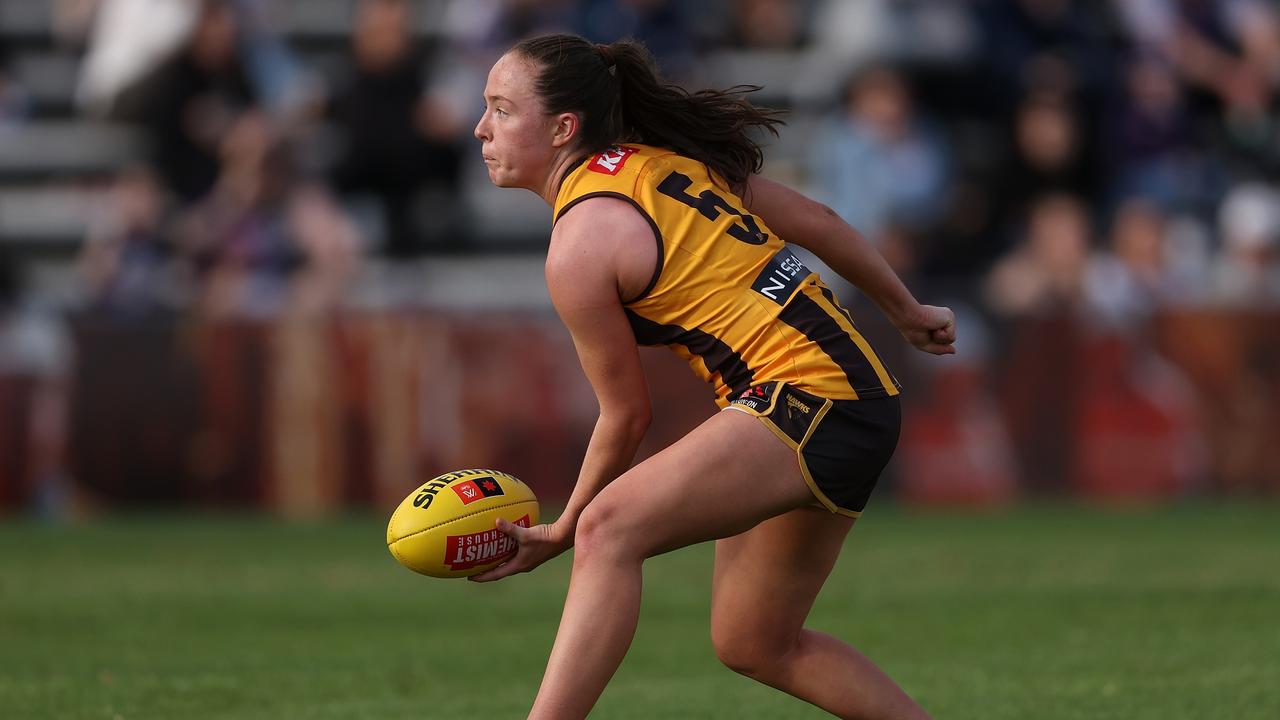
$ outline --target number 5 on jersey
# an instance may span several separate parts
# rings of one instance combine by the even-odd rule
[[[658,192],[676,200],[687,206],[696,210],[708,220],[716,221],[723,212],[736,216],[742,224],[734,223],[728,228],[727,233],[739,241],[753,245],[761,245],[767,243],[768,235],[761,230],[755,218],[748,214],[743,214],[722,197],[709,189],[703,190],[697,198],[687,192],[693,181],[687,176],[677,171],[672,171],[657,187]]]

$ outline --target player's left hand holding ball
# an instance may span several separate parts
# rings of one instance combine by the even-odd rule
[[[479,574],[471,576],[467,579],[476,582],[490,582],[518,573],[527,572],[566,551],[573,543],[574,528],[558,521],[550,524],[541,524],[528,528],[520,527],[500,517],[495,526],[516,543],[518,549],[513,557],[497,567]]]

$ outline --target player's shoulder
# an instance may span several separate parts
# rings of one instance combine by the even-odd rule
[[[630,197],[612,194],[599,194],[582,198],[564,211],[557,220],[552,231],[552,248],[581,244],[603,248],[619,237],[634,233],[645,234],[652,232],[647,216]]]
[[[625,297],[631,297],[638,293],[652,275],[659,260],[654,239],[657,232],[650,219],[632,200],[610,195],[603,195],[586,199],[568,210],[555,225],[548,250],[545,270],[549,285],[580,284],[587,277],[610,277],[615,292],[626,290]]]

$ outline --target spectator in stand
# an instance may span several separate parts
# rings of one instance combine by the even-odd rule
[[[917,113],[906,80],[895,70],[883,66],[870,68],[858,74],[849,85],[845,104],[838,115],[831,118],[810,148],[809,167],[812,180],[824,202],[880,246],[883,253],[897,257],[896,268],[911,265],[910,234],[924,232],[936,224],[944,208],[949,166],[944,140],[931,122]],[[896,239],[908,244],[887,243]]]
[[[79,258],[79,269],[86,282],[91,305],[113,317],[140,318],[169,306],[176,298],[166,294],[174,291],[170,269],[173,252],[168,234],[166,194],[152,168],[144,165],[127,168],[117,175],[101,211],[90,225]]]
[[[1077,197],[1084,201],[1098,196],[1095,155],[1083,132],[1076,110],[1067,97],[1059,93],[1035,92],[1025,97],[1015,113],[1012,134],[1013,147],[1012,158],[1004,172],[997,196],[998,226],[1008,233],[1025,220],[1031,206],[1037,199],[1050,194],[1061,193]],[[1006,240],[1000,250],[1008,247]]]
[[[994,314],[1001,344],[992,354],[1002,406],[1027,487],[1033,491],[1064,492],[1072,472],[1073,421],[1082,368],[1084,279],[1091,233],[1087,211],[1080,198],[1059,192],[1033,201],[1019,244],[995,265],[985,280],[985,301]]]
[[[977,14],[986,39],[980,46],[986,58],[986,68],[993,81],[990,87],[997,110],[1009,109],[1030,91],[1076,93],[1090,99],[1104,87],[1110,76],[1110,57],[1101,31],[1108,25],[1103,14],[1096,4],[1072,2],[1068,0],[1014,0],[1010,2],[991,2],[978,4]]]
[[[286,208],[286,229],[305,260],[294,280],[290,301],[293,309],[309,314],[334,309],[340,305],[350,284],[360,269],[365,244],[355,224],[323,185],[313,182],[303,182],[293,190]]]
[[[221,144],[221,171],[211,192],[177,222],[178,243],[206,311],[215,316],[247,312],[260,315],[280,307],[288,275],[301,264],[301,256],[284,235],[280,216],[291,178],[283,150],[270,133],[274,131],[260,113],[250,112],[237,117]]]
[[[695,37],[690,16],[696,12],[691,3],[671,0],[582,0],[580,34],[598,42],[610,42],[629,37],[643,42],[658,61],[666,77],[676,79],[689,77],[695,60]]]
[[[1219,216],[1219,230],[1222,241],[1221,253],[1213,268],[1212,297],[1222,303],[1244,307],[1261,305],[1280,306],[1280,264],[1277,260],[1277,248],[1280,244],[1280,189],[1260,183],[1244,183],[1232,189],[1222,203]]]
[[[462,151],[456,139],[462,122],[447,106],[432,101],[425,94],[424,64],[409,35],[411,7],[403,0],[365,0],[358,6],[352,42],[352,75],[335,96],[332,117],[345,136],[345,146],[333,177],[340,192],[371,193],[382,202],[386,225],[385,252],[396,257],[416,256],[428,248],[415,221],[415,199],[424,186],[435,185],[453,193],[458,181]],[[455,226],[443,237],[430,238],[438,245],[457,239]]]
[[[803,45],[808,39],[805,32],[807,17],[811,10],[812,3],[783,0],[734,0],[731,4],[731,24],[726,44],[740,48],[777,50],[794,49]]]
[[[1280,10],[1265,0],[1135,0],[1116,3],[1117,11],[1136,47],[1160,57],[1176,72],[1189,91],[1193,114],[1214,124],[1220,137],[1219,148],[1231,151],[1234,161],[1258,172],[1280,172],[1280,54]]]
[[[245,68],[237,52],[237,21],[230,3],[225,0],[205,0],[188,41],[176,54],[123,94],[114,110],[118,117],[141,124],[154,141],[154,162],[168,185],[184,203],[196,201],[211,189],[218,174],[218,146],[236,116],[256,104],[256,96]]]
[[[993,267],[987,279],[985,290],[988,306],[1005,317],[1024,317],[1063,312],[1079,307],[1082,296],[1084,274],[1089,251],[1091,230],[1087,210],[1079,198],[1065,194],[1053,194],[1034,200],[1029,212],[1023,241]]]
[[[1166,247],[1167,221],[1160,207],[1146,199],[1136,197],[1124,201],[1115,213],[1111,224],[1109,252],[1099,252],[1090,260],[1085,277],[1085,293],[1094,314],[1120,328],[1128,327],[1149,317],[1171,294],[1173,286],[1168,269],[1168,252]]]
[[[1171,207],[1186,207],[1205,211],[1212,201],[1212,167],[1202,142],[1198,142],[1194,119],[1189,113],[1181,87],[1171,68],[1152,54],[1139,54],[1128,62],[1121,90],[1108,119],[1108,175],[1112,180],[1111,192],[1122,197],[1140,194]]]
[[[353,224],[321,187],[296,177],[290,148],[261,113],[250,112],[238,117],[223,143],[222,172],[213,191],[178,222],[179,243],[199,290],[202,307],[211,315],[270,315],[297,301],[312,307],[335,306],[358,263],[361,241]]]

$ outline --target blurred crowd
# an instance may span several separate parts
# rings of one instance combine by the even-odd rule
[[[135,128],[144,150],[105,178],[77,180],[100,191],[75,259],[85,309],[122,320],[192,309],[213,317],[273,317],[284,311],[319,313],[346,303],[370,265],[403,264],[493,250],[474,218],[478,152],[472,133],[487,68],[509,46],[527,34],[569,30],[603,42],[632,36],[647,43],[669,78],[691,87],[758,82],[762,101],[789,109],[792,126],[768,152],[765,172],[797,185],[861,229],[924,298],[954,304],[969,323],[961,349],[979,364],[1020,341],[1006,329],[1026,318],[1082,317],[1092,326],[1142,334],[1151,315],[1170,308],[1280,309],[1280,8],[1269,0],[352,0],[311,4],[299,0],[51,0],[51,42],[78,57],[72,116]],[[40,121],[11,61],[22,49],[0,45],[0,132]],[[994,483],[1010,473],[1010,439],[981,399],[957,398],[992,457],[982,461]],[[20,270],[5,252],[0,282],[6,309],[20,304]],[[338,7],[346,21],[340,33],[306,32],[308,13]],[[532,224],[522,242],[500,248],[539,252],[548,226]],[[1158,392],[1180,396],[1175,376],[1153,372]],[[726,70],[769,67],[756,79]]]
[[[141,128],[149,150],[119,174],[84,243],[83,266],[95,296],[105,303],[141,308],[191,287],[213,307],[276,308],[299,276],[305,303],[335,302],[364,257],[402,258],[474,250],[476,229],[465,217],[466,165],[476,155],[471,131],[486,70],[497,55],[526,34],[566,29],[603,42],[633,36],[647,43],[670,78],[691,85],[716,83],[716,54],[805,57],[814,75],[830,79],[822,93],[792,94],[765,88],[774,104],[787,104],[808,146],[777,163],[795,181],[872,237],[901,272],[947,288],[999,314],[1020,315],[1065,302],[1117,317],[1169,302],[1248,304],[1280,302],[1280,188],[1280,10],[1266,0],[991,0],[963,3],[940,0],[350,0],[348,37],[327,45],[280,29],[281,8],[305,14],[305,4],[254,0],[63,0],[53,3],[57,42],[81,48],[75,112]],[[0,68],[0,124],[23,123],[23,88]]]

